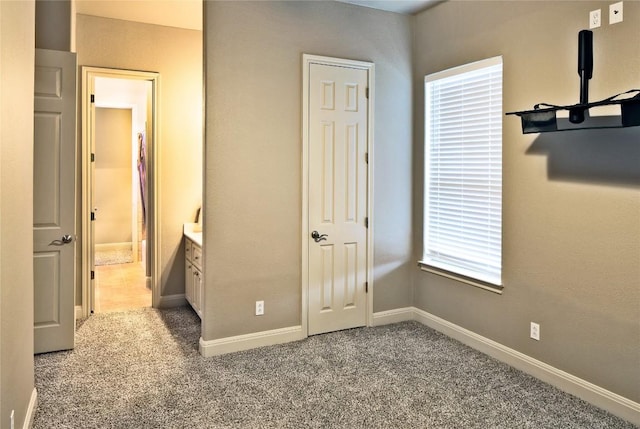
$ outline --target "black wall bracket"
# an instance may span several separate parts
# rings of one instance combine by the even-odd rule
[[[580,77],[580,102],[574,105],[562,106],[543,103],[536,104],[533,110],[510,112],[506,115],[516,115],[521,118],[523,134],[597,128],[618,128],[636,126],[640,126],[640,90],[636,89],[630,90],[596,102],[589,102],[589,81],[592,77],[593,71],[593,32],[588,30],[581,30],[578,36],[578,73]],[[601,106],[619,106],[620,114],[615,116],[590,116],[589,109]],[[568,118],[562,118],[557,115],[561,111],[568,112]],[[635,92],[635,96],[629,96]]]

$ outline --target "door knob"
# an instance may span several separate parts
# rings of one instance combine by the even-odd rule
[[[63,246],[63,245],[71,243],[73,241],[73,237],[72,235],[64,234],[61,239],[57,239],[52,241],[49,245],[59,246]]]
[[[318,231],[313,231],[311,234],[311,236],[314,240],[316,243],[321,241],[326,240],[327,234],[319,234]]]

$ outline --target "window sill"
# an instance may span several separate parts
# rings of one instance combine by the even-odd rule
[[[417,262],[421,270],[427,272],[441,276],[482,289],[501,295],[504,287],[503,286],[495,285],[448,271],[429,265],[422,261]]]

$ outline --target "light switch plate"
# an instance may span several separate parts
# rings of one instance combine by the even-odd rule
[[[623,3],[622,1],[609,5],[609,24],[614,24],[619,23],[623,21]]]

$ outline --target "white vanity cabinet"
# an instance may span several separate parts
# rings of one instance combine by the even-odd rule
[[[197,241],[191,238],[189,234],[185,234],[185,298],[202,319],[203,285],[202,265],[203,255],[201,244]]]

